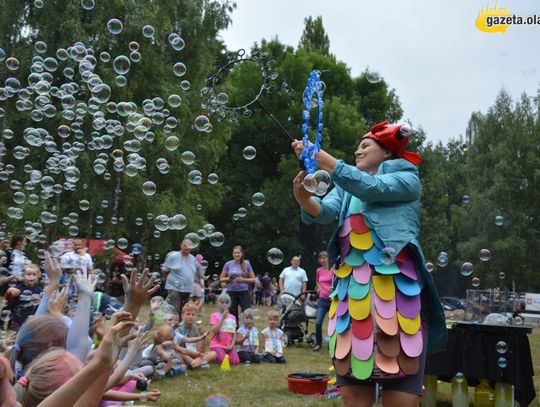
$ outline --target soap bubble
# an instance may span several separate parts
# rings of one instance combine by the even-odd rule
[[[200,171],[198,170],[193,170],[188,173],[188,181],[192,184],[196,185],[200,185],[202,182],[202,175]]]
[[[18,59],[13,57],[11,57],[6,60],[6,66],[9,70],[14,71],[19,69],[20,64]]]
[[[462,203],[466,205],[470,203],[470,197],[468,195],[464,195],[462,199]]]
[[[253,160],[256,156],[256,151],[255,147],[251,146],[248,146],[244,148],[243,153],[243,157],[247,160]]]
[[[216,184],[218,182],[219,178],[219,176],[218,175],[214,173],[210,173],[207,178],[207,179],[210,184]]]
[[[302,182],[305,189],[309,192],[314,193],[319,196],[324,195],[327,191],[330,185],[331,178],[328,172],[324,170],[317,170],[315,173],[306,175]]]
[[[504,357],[500,357],[497,362],[499,367],[503,369],[507,367],[508,363],[506,358]]]
[[[95,1],[93,0],[81,0],[81,5],[83,9],[88,10],[92,10],[95,6]]]
[[[119,238],[116,243],[119,249],[125,250],[128,246],[128,240],[125,238]]]
[[[142,29],[143,36],[146,38],[151,38],[154,36],[155,30],[153,26],[149,25],[145,25]]]
[[[185,216],[181,214],[177,214],[170,218],[170,228],[174,230],[181,230],[185,228],[187,224],[187,220]]]
[[[448,264],[448,257],[447,253],[443,252],[440,252],[437,258],[437,265],[442,268],[446,267]]]
[[[489,260],[491,255],[490,251],[487,249],[481,249],[479,253],[479,257],[481,261],[485,262]]]
[[[186,91],[190,89],[190,82],[187,80],[183,80],[182,82],[181,80],[180,86],[182,90]]]
[[[210,124],[211,126],[209,119],[204,115],[199,115],[195,120],[194,125],[195,129],[202,132],[207,132],[209,128]]]
[[[142,187],[144,195],[150,196],[154,195],[156,191],[156,186],[154,182],[150,181],[147,181],[143,183],[143,187]]]
[[[168,136],[165,142],[166,149],[171,152],[176,150],[178,148],[179,144],[179,138],[176,136]]]
[[[174,75],[178,76],[176,77],[180,77],[184,76],[187,70],[187,69],[186,65],[181,62],[178,62],[174,64],[173,69]]]
[[[502,226],[504,223],[504,217],[501,215],[497,215],[495,218],[495,225],[500,226]]]
[[[461,265],[460,271],[463,276],[470,276],[473,272],[473,264],[469,262],[466,262]]]
[[[204,233],[206,237],[210,237],[215,231],[215,226],[212,224],[208,223],[203,226]]]
[[[257,192],[253,194],[252,198],[252,202],[254,205],[259,207],[260,206],[264,205],[265,201],[265,197],[263,193],[259,192]]]
[[[94,275],[96,283],[99,284],[103,284],[106,280],[106,275],[98,269],[96,269],[92,274]]]
[[[457,383],[462,383],[464,381],[465,377],[463,373],[462,372],[458,372],[457,374],[456,372],[455,379]]]
[[[45,53],[47,50],[47,45],[45,42],[41,41],[37,41],[34,45],[34,48],[37,53]]]
[[[181,98],[179,95],[175,94],[172,94],[168,97],[167,101],[170,107],[176,108],[177,107],[181,105]]]
[[[223,233],[219,232],[215,232],[209,237],[209,241],[211,245],[215,247],[219,247],[223,245],[224,241],[224,237]]]
[[[397,255],[397,250],[390,246],[388,246],[381,249],[380,258],[380,259],[383,263],[384,264],[388,265],[394,263],[395,256]]]
[[[73,225],[69,227],[68,231],[70,236],[75,237],[79,235],[79,228],[77,226]]]
[[[369,82],[374,84],[380,82],[382,79],[381,75],[377,72],[367,72],[366,74],[366,78],[368,81]]]
[[[138,42],[134,41],[131,41],[128,46],[130,50],[130,51],[135,52],[139,50],[139,46]]]
[[[237,212],[238,215],[243,218],[243,217],[247,216],[247,212],[246,208],[242,207],[240,207]]]
[[[109,99],[111,95],[111,89],[108,85],[104,84],[101,84],[94,86],[91,91],[93,98],[98,102],[102,104],[107,102]]]
[[[187,245],[190,249],[193,249],[199,246],[200,242],[200,239],[197,233],[191,232],[184,236],[184,240],[188,240]]]
[[[271,248],[267,253],[267,258],[270,263],[274,265],[278,265],[282,262],[284,257],[282,252],[280,249],[276,248]]]
[[[11,71],[15,71],[20,68],[19,67],[20,64],[18,59],[16,58],[11,57],[7,59],[6,60],[6,67]]]
[[[187,165],[191,165],[193,164],[195,160],[195,156],[193,152],[189,151],[184,151],[181,156],[181,159],[183,163]]]
[[[507,343],[503,341],[498,341],[496,345],[496,351],[500,354],[504,354],[507,352],[508,348]]]
[[[70,136],[71,132],[71,130],[69,126],[67,125],[60,125],[57,130],[57,132],[58,136],[62,138],[66,138]]]
[[[434,267],[433,263],[430,262],[426,262],[425,266],[427,270],[427,271],[431,273],[434,269]]]
[[[506,276],[505,272],[500,272],[499,274],[499,278],[502,280],[503,278],[504,280]]]
[[[121,33],[123,29],[123,25],[121,21],[117,19],[114,18],[109,20],[107,24],[107,28],[110,33],[114,35],[117,35]]]
[[[168,216],[164,215],[158,215],[154,220],[154,225],[156,229],[160,231],[164,231],[168,229],[170,224],[170,219]]]
[[[127,74],[130,69],[130,65],[131,63],[128,57],[124,56],[125,55],[121,55],[117,57],[116,57],[114,61],[113,62],[113,67],[116,73],[122,75],[123,75]]]
[[[471,281],[471,285],[474,287],[478,287],[480,284],[480,279],[477,277],[473,277]]]

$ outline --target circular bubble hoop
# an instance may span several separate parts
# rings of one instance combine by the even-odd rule
[[[273,83],[279,76],[277,72],[273,71],[276,61],[269,59],[269,53],[264,51],[262,52],[258,48],[254,48],[249,55],[243,48],[236,52],[228,52],[225,56],[225,60],[216,62],[215,67],[218,72],[206,74],[206,86],[201,89],[201,95],[207,98],[203,102],[210,114],[219,113],[220,118],[224,119],[229,113],[231,121],[237,121],[239,111],[245,117],[250,117],[252,114],[251,106],[259,101],[260,97],[264,94],[270,94],[274,91],[275,87]],[[223,75],[229,72],[234,66],[244,62],[251,62],[256,64],[260,70],[263,82],[255,95],[247,102],[240,105],[231,106],[224,102],[219,100],[218,93],[216,89]]]

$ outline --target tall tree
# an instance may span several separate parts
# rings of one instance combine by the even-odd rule
[[[305,25],[298,48],[303,48],[308,51],[320,53],[322,55],[330,55],[330,40],[324,28],[323,23],[322,16],[318,16],[314,21],[311,16],[304,19]]]

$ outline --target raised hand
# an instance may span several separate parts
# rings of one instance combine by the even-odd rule
[[[51,257],[50,253],[47,250],[45,253],[45,270],[48,276],[49,280],[49,286],[53,287],[54,291],[59,283],[62,273],[61,268],[57,260]]]
[[[67,305],[68,293],[67,287],[65,287],[58,293],[54,292],[51,296],[48,303],[48,309],[50,314],[54,316],[61,317],[64,315],[64,311]]]
[[[158,285],[154,285],[155,277],[154,275],[150,278],[146,284],[144,283],[148,274],[148,268],[145,268],[142,273],[138,281],[137,278],[137,269],[132,269],[129,281],[125,275],[121,275],[125,296],[125,303],[124,308],[126,311],[131,312],[135,319],[140,309],[146,298],[155,293],[161,287]]]
[[[300,203],[301,202],[309,199],[312,195],[312,193],[306,190],[303,185],[302,182],[306,176],[307,175],[305,171],[300,171],[293,180],[293,191],[295,199]]]
[[[99,360],[100,364],[112,368],[117,361],[121,348],[128,342],[137,336],[134,334],[129,334],[122,336],[122,331],[128,331],[137,324],[131,319],[131,314],[125,311],[121,311],[114,314],[111,323],[100,344],[96,352],[95,358]]]
[[[80,270],[76,270],[76,274],[75,277],[77,286],[79,293],[79,295],[83,294],[92,297],[96,284],[96,278],[92,275],[87,272],[83,272]]]

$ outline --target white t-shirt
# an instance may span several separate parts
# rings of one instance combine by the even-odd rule
[[[184,256],[178,251],[174,251],[167,254],[163,267],[163,270],[168,273],[165,286],[165,290],[171,290],[179,292],[186,292],[191,293],[193,290],[194,278],[198,279],[203,275],[204,271],[193,255],[189,254]]]
[[[12,274],[16,276],[22,276],[24,266],[28,263],[30,263],[30,261],[28,260],[23,252],[18,250],[13,250],[12,254],[11,255],[11,262],[10,266],[12,271]]]
[[[283,331],[278,328],[274,329],[270,329],[270,327],[267,327],[261,332],[265,339],[265,353],[272,353],[276,356],[279,357],[283,355],[283,346],[281,340],[281,336],[283,335]]]
[[[279,277],[284,280],[284,291],[293,295],[298,296],[302,291],[302,283],[308,281],[307,275],[305,270],[301,268],[286,267],[281,273]]]

